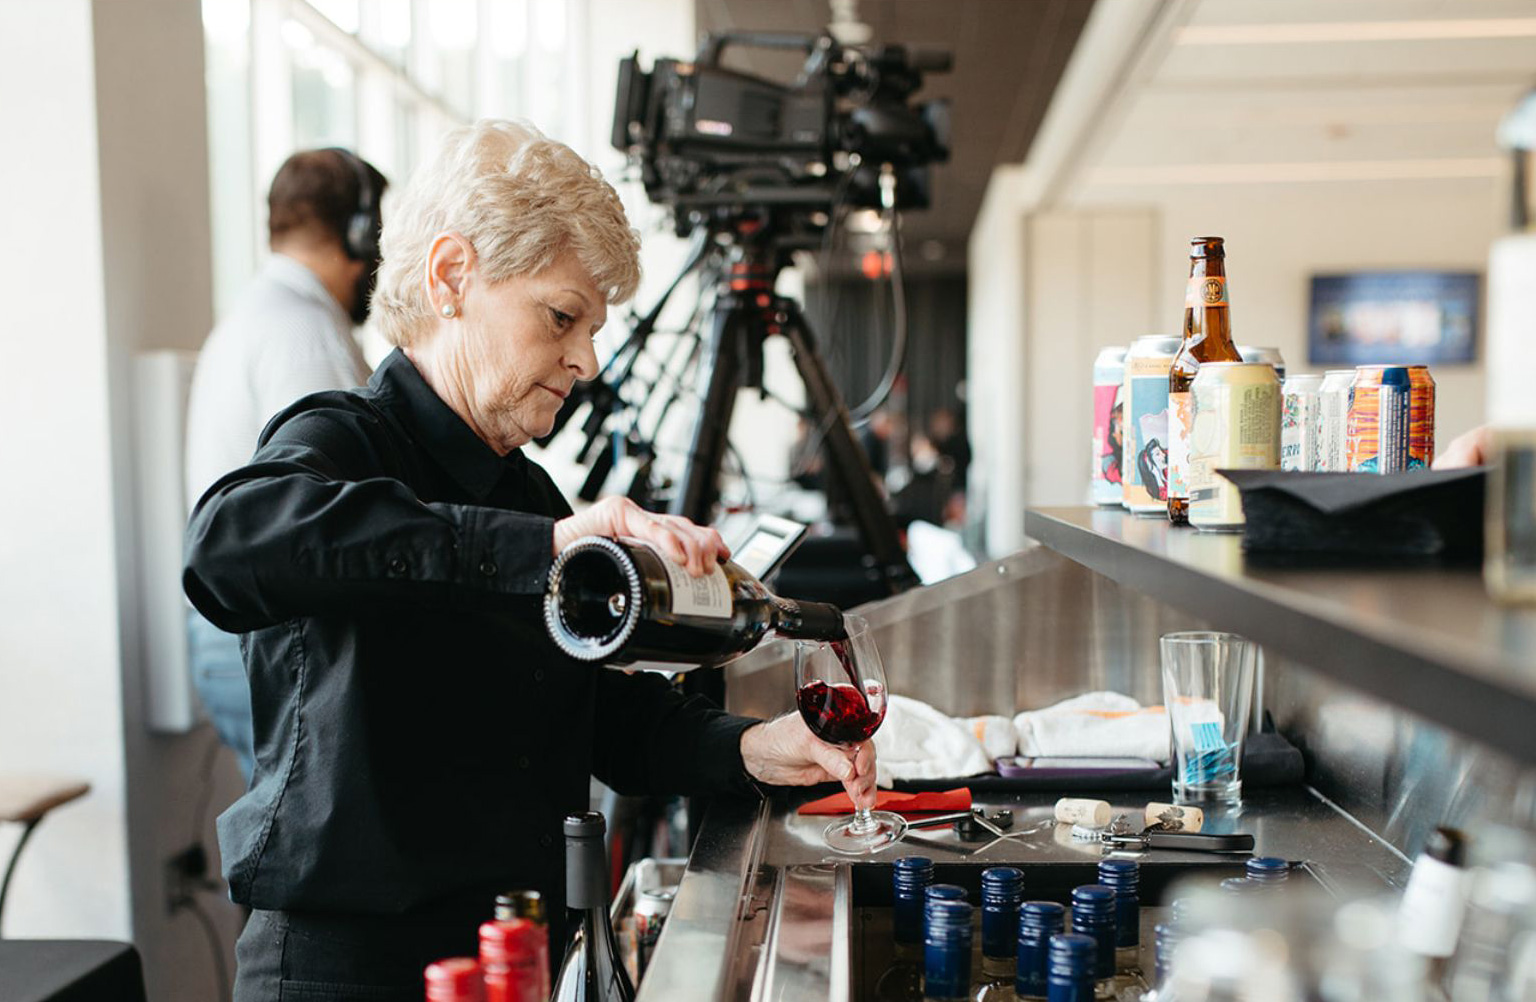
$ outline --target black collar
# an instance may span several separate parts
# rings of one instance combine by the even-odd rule
[[[368,384],[386,404],[397,410],[405,423],[420,439],[419,445],[457,482],[478,501],[484,501],[506,473],[523,470],[526,460],[520,450],[513,450],[504,457],[498,455],[436,394],[402,350],[397,348],[380,364]]]

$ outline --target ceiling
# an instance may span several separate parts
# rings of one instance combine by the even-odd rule
[[[1536,0],[1183,0],[1168,7],[1178,15],[1140,62],[1140,76],[1127,83],[1124,100],[1111,113],[1095,117],[1093,149],[1076,173],[1071,198],[1080,204],[1133,202],[1205,186],[1235,187],[1344,181],[1495,179],[1507,168],[1494,140],[1497,123],[1536,81]]]
[[[933,207],[903,216],[908,270],[950,270],[963,267],[967,239],[993,169],[998,164],[1023,161],[1093,4],[1093,0],[857,0],[857,17],[872,28],[874,43],[944,48],[954,53],[953,72],[928,76],[916,100],[947,97],[952,101],[952,157],[933,171]],[[742,31],[817,32],[830,20],[827,0],[694,0],[698,32]],[[764,52],[748,53],[733,64],[778,79],[787,79],[797,64]]]

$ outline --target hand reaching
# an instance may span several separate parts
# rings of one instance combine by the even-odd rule
[[[698,525],[683,517],[649,512],[625,497],[609,497],[578,513],[556,522],[554,528],[554,553],[558,553],[575,540],[585,536],[632,537],[652,544],[667,558],[684,567],[695,577],[702,576],[719,561],[729,558],[731,552],[715,529]]]

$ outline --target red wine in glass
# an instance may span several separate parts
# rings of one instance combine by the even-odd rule
[[[802,686],[797,693],[797,704],[803,719],[818,738],[831,744],[854,745],[869,740],[881,724],[885,709],[883,695],[876,686],[871,695],[879,709],[871,709],[871,700],[852,683],[828,683],[819,679]]]
[[[866,621],[850,614],[845,616],[846,640],[815,642],[801,640],[795,642],[796,698],[798,709],[809,730],[820,740],[846,749],[851,753],[875,734],[884,719],[887,703],[885,681],[880,657]],[[870,854],[896,842],[905,828],[905,820],[892,813],[861,808],[852,816],[830,824],[823,834],[828,847],[843,853]]]

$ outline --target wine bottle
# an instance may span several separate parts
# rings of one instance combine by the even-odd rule
[[[1442,827],[1434,830],[1414,865],[1399,907],[1399,939],[1407,950],[1427,959],[1427,987],[1431,998],[1444,998],[1443,984],[1448,961],[1456,948],[1465,912],[1468,882],[1465,866],[1465,836],[1456,829]]]
[[[568,815],[564,821],[567,875],[567,906],[581,913],[581,925],[565,956],[552,998],[556,1002],[632,1002],[634,989],[621,958],[609,916],[607,862],[604,848],[605,818],[599,811]]]
[[[702,666],[720,665],[754,648],[771,631],[790,637],[821,640],[845,639],[842,611],[829,604],[789,600],[772,594],[758,579],[733,562],[725,561],[697,579],[643,541],[592,536],[571,543],[554,559],[543,604],[546,629],[560,651],[577,660],[625,664],[643,660]]]

